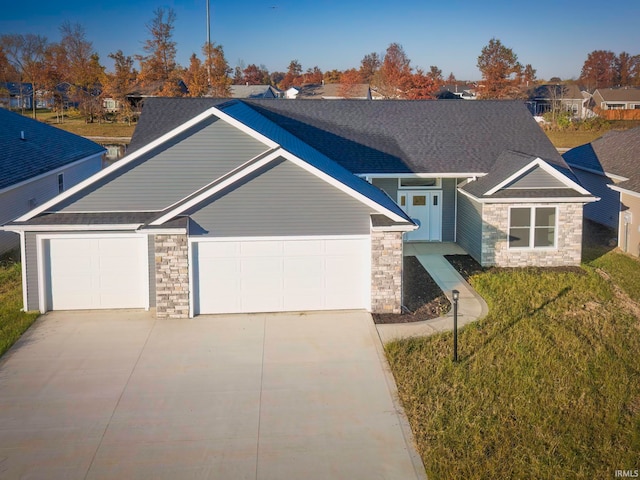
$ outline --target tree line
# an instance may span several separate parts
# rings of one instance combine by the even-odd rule
[[[64,112],[64,96],[56,87],[64,83],[70,85],[67,94],[89,122],[103,115],[102,98],[111,98],[119,104],[117,115],[122,120],[130,120],[134,114],[126,96],[137,91],[149,95],[230,97],[232,84],[272,85],[284,90],[292,86],[322,83],[338,83],[343,97],[354,96],[358,84],[368,84],[382,97],[388,99],[433,99],[445,83],[458,84],[453,72],[445,79],[437,65],[426,70],[413,66],[400,43],[391,43],[383,54],[374,52],[364,55],[358,68],[323,71],[316,65],[304,71],[297,59],[291,61],[286,72],[271,72],[263,65],[239,63],[233,70],[225,57],[222,45],[205,42],[199,55],[192,53],[188,66],[182,67],[176,62],[177,46],[172,36],[177,14],[171,9],[157,8],[146,27],[148,36],[142,47],[142,53],[131,56],[119,50],[108,54],[114,65],[113,71],[107,72],[82,26],[66,22],[60,26],[60,42],[50,42],[43,36],[32,34],[0,34],[0,81],[32,83],[34,92],[44,92],[55,111]],[[531,87],[538,82],[535,69],[529,64],[521,65],[515,52],[493,37],[482,49],[477,59],[477,65],[482,77],[476,89],[479,97],[505,99],[526,98]],[[584,63],[579,81],[588,89],[622,85],[640,85],[640,55],[598,50],[590,53]],[[35,116],[36,101],[34,97],[33,106]],[[557,77],[550,80],[560,82]]]

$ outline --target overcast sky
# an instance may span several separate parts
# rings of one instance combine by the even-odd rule
[[[342,0],[267,0],[211,0],[211,40],[223,46],[228,63],[234,68],[241,60],[245,64],[263,64],[271,71],[285,71],[291,59],[298,59],[304,70],[317,65],[323,70],[358,68],[363,55],[373,52],[383,53],[390,43],[400,43],[415,67],[429,68],[433,64],[442,70],[445,77],[452,73],[459,79],[480,79],[476,63],[481,50],[493,36],[513,50],[521,64],[531,64],[537,71],[538,78],[577,78],[589,52],[599,49],[640,55],[639,0],[620,0],[609,4],[593,1],[539,0],[535,2],[496,0],[479,1],[461,0],[372,0],[368,1]],[[127,55],[142,54],[142,44],[149,36],[145,25],[149,23],[156,8],[172,8],[176,14],[174,34],[180,64],[187,67],[189,56],[194,52],[201,56],[201,48],[206,39],[206,0],[189,0],[164,3],[160,0],[66,0],[62,2],[35,0],[24,4],[13,2],[11,8],[3,8],[0,17],[0,33],[32,33],[44,35],[51,41],[59,41],[59,26],[65,21],[81,24],[103,63],[110,71],[112,64],[107,55],[120,49]]]

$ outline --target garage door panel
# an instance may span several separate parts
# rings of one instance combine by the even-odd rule
[[[232,241],[204,241],[194,242],[192,250],[196,266],[193,279],[195,292],[194,313],[226,313],[368,308],[368,302],[370,238],[337,239],[287,239]],[[230,255],[225,259],[216,256],[223,251]],[[240,265],[240,269],[235,265],[236,260]]]
[[[55,237],[46,240],[43,252],[45,269],[46,308],[57,310],[127,308],[145,308],[148,295],[146,264],[147,246],[145,237],[105,238]]]

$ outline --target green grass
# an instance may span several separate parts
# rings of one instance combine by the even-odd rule
[[[422,458],[430,479],[469,478],[613,478],[615,469],[638,468],[640,453],[640,328],[639,320],[623,309],[611,292],[609,284],[587,265],[582,273],[526,269],[483,272],[471,278],[472,285],[488,302],[491,311],[484,319],[465,328],[459,335],[459,363],[452,363],[452,333],[391,343],[385,349]]]
[[[124,123],[86,123],[85,119],[77,112],[72,111],[64,116],[64,123],[57,123],[56,115],[52,112],[47,110],[38,110],[36,116],[38,120],[59,128],[81,136],[96,137],[131,137],[135,128],[135,124],[131,125]],[[24,116],[32,117],[32,112],[26,111]]]
[[[592,266],[603,270],[609,275],[614,283],[624,290],[629,297],[636,302],[640,302],[640,261],[636,258],[615,251],[611,251],[601,256],[599,256],[590,262]]]
[[[4,354],[20,337],[35,320],[40,315],[36,312],[22,312],[22,297],[21,266],[17,254],[11,253],[0,256],[0,355]]]
[[[606,132],[600,131],[564,131],[546,130],[545,132],[556,148],[573,148],[585,144],[590,143],[603,135]]]

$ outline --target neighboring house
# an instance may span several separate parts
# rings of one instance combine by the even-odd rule
[[[298,93],[295,98],[300,99],[331,99],[331,100],[348,98],[353,99],[371,100],[373,96],[372,92],[368,84],[355,84],[351,85],[341,84],[328,84],[323,83],[319,84],[308,84],[298,87]]]
[[[32,109],[32,96],[33,98],[32,84],[23,82],[0,82],[0,108],[19,109]]]
[[[401,101],[370,102],[354,101],[300,102],[249,100],[148,98],[126,157],[69,191],[3,228],[23,233],[25,309],[33,310],[101,308],[155,308],[158,317],[185,317],[200,314],[300,310],[361,309],[377,312],[401,311],[403,241],[456,242],[485,266],[578,265],[581,259],[582,206],[596,199],[578,184],[570,170],[521,102]]]
[[[540,116],[553,111],[560,112],[570,111],[574,118],[583,119],[587,118],[593,114],[588,108],[591,95],[587,92],[582,90],[578,85],[572,84],[547,84],[537,86],[530,91],[529,96],[529,105],[533,115]]]
[[[604,111],[609,110],[640,110],[640,89],[633,87],[622,87],[618,88],[605,88],[595,90],[592,96],[591,107],[598,108]]]
[[[268,85],[250,85],[230,85],[232,99],[233,98],[247,98],[251,99],[266,98],[282,98],[283,92],[275,87]]]
[[[574,148],[563,155],[567,163],[572,166],[576,175],[587,188],[602,199],[586,207],[584,211],[587,218],[617,230],[619,247],[624,251],[640,257],[640,127],[625,131],[612,131],[591,143]]]
[[[100,170],[104,148],[97,144],[86,139],[4,109],[0,109],[0,188],[0,225],[8,222],[50,199]],[[19,246],[19,237],[14,233],[1,231],[0,236],[0,254]]]
[[[436,96],[439,99],[456,99],[474,100],[477,98],[476,91],[476,84],[458,84],[456,83],[442,86]]]

